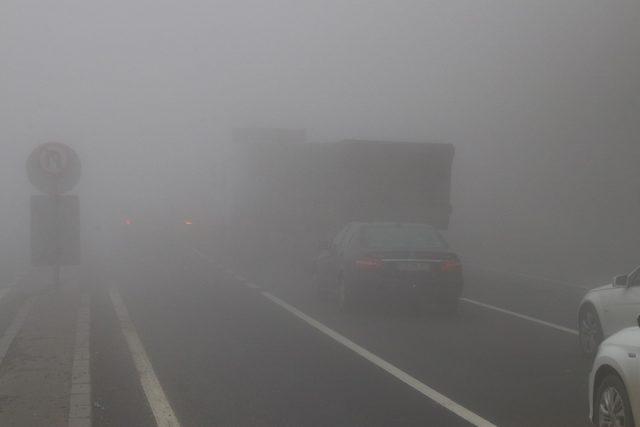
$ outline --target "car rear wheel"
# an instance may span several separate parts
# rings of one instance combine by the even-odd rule
[[[593,357],[597,351],[599,346],[603,339],[603,335],[601,325],[597,314],[595,310],[592,306],[588,305],[580,311],[579,322],[579,341],[581,350],[584,356]]]
[[[633,417],[627,391],[621,379],[616,375],[610,373],[602,382],[598,388],[595,402],[595,415],[594,420],[597,427],[630,427],[634,426]]]

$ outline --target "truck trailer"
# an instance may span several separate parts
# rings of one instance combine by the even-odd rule
[[[253,140],[234,140],[228,149],[225,205],[227,206],[226,229],[230,235],[228,240],[271,255],[282,253],[298,256],[314,251],[318,241],[326,238],[347,223],[354,221],[383,221],[428,223],[440,229],[447,229],[452,209],[450,201],[452,164],[455,149],[452,144],[355,140],[348,140],[332,143],[311,143],[293,140]]]

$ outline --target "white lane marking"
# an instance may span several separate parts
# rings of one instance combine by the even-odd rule
[[[266,291],[260,293],[270,300],[350,349],[425,395],[475,425],[492,426],[494,425],[442,395],[374,354],[354,343],[347,338],[334,331],[285,302]],[[462,301],[488,309],[496,311],[574,335],[578,335],[578,331],[570,328],[555,324],[488,304],[466,298],[460,298]],[[476,268],[491,272],[503,274],[510,274],[531,279],[541,280],[570,287],[588,290],[588,288],[568,283],[545,278],[498,271],[476,266]],[[485,424],[477,424],[473,421],[461,415],[453,409],[437,400],[438,397],[460,408],[471,416],[480,420]],[[253,289],[260,289],[256,284],[247,281],[247,286]],[[200,256],[206,260],[207,256],[197,251]],[[227,270],[233,277],[234,272]],[[429,394],[434,394],[435,398]],[[391,370],[387,369],[387,365]]]
[[[468,303],[499,312],[538,324],[545,326],[564,332],[575,335],[578,335],[578,331],[573,329],[542,320],[505,309],[488,304],[466,298],[462,297],[460,300]]]
[[[180,424],[154,371],[150,360],[138,335],[121,296],[115,287],[112,287],[109,292],[113,305],[120,323],[121,328],[126,340],[139,376],[140,382],[158,426],[167,427],[179,427]]]
[[[370,362],[416,390],[428,398],[442,406],[467,421],[476,426],[489,427],[495,425],[467,409],[423,383],[376,355],[355,343],[337,332],[333,330],[270,293],[265,291],[260,293],[265,297],[282,308],[294,315],[319,331],[325,334]]]
[[[531,280],[541,281],[551,283],[565,287],[574,289],[587,290],[593,289],[588,287],[579,285],[565,281],[554,279],[536,275],[532,275],[520,273],[506,271],[502,271],[495,269],[488,268],[473,264],[466,264],[476,269],[496,274],[509,275],[523,278]]]
[[[73,364],[71,374],[71,385],[69,409],[69,427],[86,426],[91,426],[92,409],[91,392],[90,359],[90,297],[88,293],[84,293],[81,297],[77,317]]]
[[[569,328],[529,316],[477,301],[466,298],[461,298],[461,300],[469,303],[516,317],[569,333],[577,336],[579,331]],[[545,278],[525,275],[517,273],[513,273],[500,271],[477,266],[473,267],[479,269],[491,272],[503,274],[509,274],[522,277],[553,282],[576,288],[585,289],[589,289],[580,286]],[[245,284],[253,289],[261,289],[251,282]],[[195,252],[207,261],[207,256],[198,251]],[[236,276],[236,279],[245,279],[240,276]],[[233,276],[235,273],[228,269]]]
[[[0,340],[0,364],[2,363],[14,339],[20,330],[30,311],[33,304],[33,299],[28,299],[17,312],[14,318]]]

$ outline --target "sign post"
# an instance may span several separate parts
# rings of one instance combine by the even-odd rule
[[[80,261],[80,239],[79,204],[77,196],[63,194],[73,189],[79,180],[81,173],[80,161],[75,151],[68,146],[60,143],[51,142],[40,145],[30,155],[27,162],[27,171],[30,182],[44,194],[31,196],[31,261],[33,266],[53,266],[53,280],[55,285],[60,285],[60,271],[62,265],[78,265]]]

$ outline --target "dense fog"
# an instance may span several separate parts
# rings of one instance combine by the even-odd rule
[[[142,1],[88,2],[65,0],[50,2],[4,0],[0,6],[0,120],[2,131],[0,166],[0,255],[3,280],[9,280],[15,266],[28,263],[28,197],[36,191],[28,184],[24,164],[33,147],[51,140],[73,145],[83,162],[83,178],[76,192],[81,198],[85,244],[97,247],[119,244],[113,230],[128,216],[180,220],[195,217],[210,230],[222,221],[226,200],[220,196],[226,151],[233,129],[248,127],[302,129],[307,142],[325,143],[348,139],[450,143],[455,146],[449,239],[468,260],[578,280],[600,278],[634,265],[640,202],[640,177],[637,166],[640,143],[640,4],[636,0],[452,1]]]

